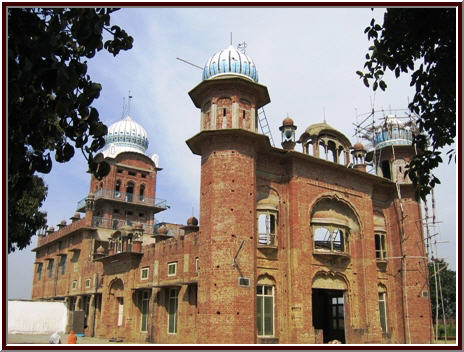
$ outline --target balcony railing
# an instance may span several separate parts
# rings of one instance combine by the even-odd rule
[[[139,222],[133,221],[113,218],[113,219],[101,217],[95,217],[95,215],[92,219],[92,227],[111,229],[117,230],[121,228],[126,225],[133,226]],[[144,233],[149,234],[154,234],[154,230],[155,224],[140,223],[144,229]]]
[[[145,205],[153,206],[162,210],[168,209],[167,201],[163,199],[158,199],[147,197],[143,195],[123,192],[112,190],[105,189],[101,189],[94,193],[94,199],[112,199],[121,201],[129,203]],[[87,197],[77,202],[77,210],[84,210]]]
[[[258,236],[258,247],[277,247],[277,237],[275,234],[259,233]]]

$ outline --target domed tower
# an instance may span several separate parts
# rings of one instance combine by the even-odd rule
[[[395,116],[387,116],[381,124],[374,127],[374,150],[367,155],[367,161],[374,161],[377,175],[387,178],[400,184],[407,184],[411,183],[409,177],[405,177],[405,168],[415,153],[414,147],[412,146],[413,136],[415,132],[415,125],[413,121],[409,119],[399,118]]]
[[[203,72],[203,81],[188,93],[197,108],[201,109],[200,130],[213,130],[238,128],[254,132],[258,132],[257,110],[270,101],[267,88],[259,84],[256,67],[252,59],[232,46],[230,46],[213,55],[206,63]]]
[[[347,137],[342,133],[329,125],[325,122],[310,125],[300,137],[298,143],[301,143],[303,147],[303,153],[307,154],[343,165],[349,165],[349,150],[351,146],[351,143]]]
[[[91,177],[89,197],[79,202],[77,211],[87,211],[91,210],[92,226],[98,228],[119,229],[125,226],[131,226],[141,222],[145,233],[152,235],[154,225],[153,221],[154,214],[166,209],[166,204],[155,200],[157,172],[161,170],[155,162],[156,158],[150,158],[145,153],[149,143],[146,130],[127,115],[125,118],[111,125],[105,138],[105,145],[101,152],[94,157],[96,161],[105,160],[110,166],[110,173],[100,181],[92,175]]]
[[[267,88],[258,83],[258,76],[255,64],[251,58],[230,46],[213,55],[205,64],[202,82],[189,92],[195,106],[201,110],[200,125],[200,132],[187,141],[192,152],[201,156],[201,182],[199,248],[199,260],[201,267],[198,277],[198,321],[203,332],[199,337],[199,343],[256,343],[256,335],[256,247],[256,160],[259,146],[267,144],[270,148],[268,137],[257,133],[257,116],[256,111],[270,101]],[[244,330],[242,326],[251,326],[255,328]]]

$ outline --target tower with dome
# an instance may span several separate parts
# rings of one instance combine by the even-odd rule
[[[325,121],[311,117],[299,136],[296,127],[304,125],[305,117],[285,116],[280,127],[283,147],[274,147],[267,136],[259,133],[257,111],[271,101],[267,87],[258,81],[258,68],[250,57],[230,45],[214,54],[206,61],[200,82],[188,93],[199,114],[199,131],[186,141],[192,153],[201,157],[200,218],[186,216],[185,224],[154,221],[156,214],[168,209],[167,202],[155,199],[159,164],[157,155],[147,156],[148,132],[131,117],[127,116],[109,127],[104,149],[95,157],[110,164],[110,173],[101,180],[91,177],[89,193],[79,203],[70,223],[63,222],[39,238],[34,269],[33,299],[61,300],[68,306],[68,328],[85,335],[107,338],[114,341],[174,344],[219,344],[430,343],[432,338],[426,254],[423,241],[420,206],[398,160],[408,161],[414,151],[411,145],[413,128],[392,117],[376,129],[373,145],[352,144],[349,138]],[[374,173],[366,172],[374,161]]]

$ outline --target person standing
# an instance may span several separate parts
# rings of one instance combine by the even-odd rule
[[[72,329],[68,338],[68,344],[77,344],[77,337]]]

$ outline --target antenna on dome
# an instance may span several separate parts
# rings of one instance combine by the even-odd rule
[[[230,45],[232,45],[232,31],[230,34]]]
[[[247,43],[245,42],[241,42],[243,43],[239,43],[237,47],[237,48],[241,53],[246,54]]]
[[[326,121],[325,108],[324,106],[323,109],[323,113],[324,123],[328,123]]]
[[[130,92],[130,91],[129,89],[128,96],[128,108],[127,115],[130,115],[130,106],[131,100],[133,97]]]

